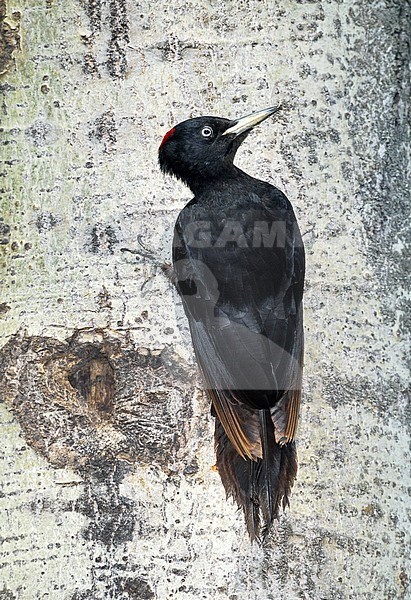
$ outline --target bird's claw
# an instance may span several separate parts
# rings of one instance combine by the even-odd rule
[[[127,252],[134,255],[152,260],[154,259],[154,255],[152,253],[148,253],[138,250],[134,250],[127,248],[124,247],[119,249],[122,253]]]
[[[142,236],[139,234],[137,238],[138,243],[143,250],[137,250],[126,248],[127,247],[120,248],[121,253],[127,252],[134,255],[145,258],[152,262],[153,266],[160,269],[170,282],[175,283],[176,277],[173,268],[171,264],[165,262],[161,262],[156,258],[155,254],[144,245],[142,241]],[[147,280],[143,285],[143,288],[148,282]]]
[[[155,255],[150,249],[146,248],[142,241],[142,237],[140,233],[138,236],[137,234],[137,241],[140,246],[143,250],[133,250],[125,247],[121,248],[120,249],[121,252],[128,252],[132,254],[146,258],[153,261],[153,262],[157,263]]]

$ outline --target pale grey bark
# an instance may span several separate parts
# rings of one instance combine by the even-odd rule
[[[403,0],[282,2],[171,2],[11,0],[1,14],[2,157],[1,184],[4,203],[0,224],[1,251],[2,419],[1,569],[0,599],[208,598],[221,600],[409,598],[409,455],[406,402],[409,317],[406,252],[409,235],[409,4]],[[184,118],[206,114],[234,117],[281,102],[289,107],[275,121],[263,124],[246,142],[237,159],[245,170],[282,188],[295,206],[307,246],[306,349],[304,396],[298,444],[300,466],[289,509],[263,549],[249,545],[242,516],[225,498],[218,475],[213,469],[212,418],[198,384],[186,323],[170,284],[147,260],[136,262],[119,251],[122,246],[136,247],[137,234],[164,259],[169,259],[173,221],[190,195],[185,187],[161,176],[156,163],[157,146],[167,129]]]

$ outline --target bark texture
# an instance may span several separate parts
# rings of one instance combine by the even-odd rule
[[[2,428],[0,518],[1,551],[0,599],[101,600],[196,598],[226,600],[409,599],[409,415],[407,403],[410,316],[406,258],[409,245],[409,64],[410,4],[404,0],[275,2],[76,0],[10,0],[0,6],[1,175],[2,209],[0,219],[1,287],[1,424]],[[308,258],[304,397],[299,435],[299,473],[288,510],[263,548],[249,545],[242,516],[226,498],[213,464],[212,419],[198,383],[186,322],[171,286],[149,261],[121,253],[121,246],[136,247],[138,234],[160,259],[169,260],[173,222],[190,195],[185,187],[160,175],[155,158],[161,137],[176,121],[205,114],[233,117],[282,102],[288,109],[248,139],[237,159],[241,168],[282,188],[294,205],[305,236]]]

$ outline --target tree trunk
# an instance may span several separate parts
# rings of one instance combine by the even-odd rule
[[[0,44],[3,207],[0,222],[2,296],[0,306],[2,345],[1,419],[3,428],[0,599],[141,599],[384,599],[409,597],[407,491],[410,482],[406,402],[409,319],[406,261],[409,204],[407,172],[409,133],[407,126],[410,10],[406,0],[356,1],[210,2],[98,0],[11,0],[0,9],[2,39]],[[173,225],[179,210],[191,198],[187,188],[159,174],[156,153],[162,136],[172,125],[191,116],[211,114],[232,118],[282,102],[286,109],[246,141],[237,160],[242,169],[281,188],[292,201],[305,236],[308,270],[305,298],[306,350],[304,396],[298,442],[299,472],[288,509],[262,548],[248,542],[243,517],[225,497],[218,474],[213,469],[213,420],[199,384],[185,319],[175,291],[150,259],[120,252],[122,247],[138,248],[137,237],[161,260],[169,260]]]

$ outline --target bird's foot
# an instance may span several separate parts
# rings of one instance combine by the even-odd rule
[[[141,249],[132,249],[124,247],[119,249],[122,253],[127,252],[136,256],[148,259],[155,267],[160,269],[164,274],[170,282],[175,283],[175,274],[172,266],[170,263],[164,262],[159,261],[153,251],[152,251],[143,244],[141,235],[137,235],[137,239],[139,246],[140,244]]]
[[[123,247],[124,248],[120,248],[120,252],[127,252],[141,257],[146,258],[153,262],[157,266],[161,266],[154,253],[154,252],[147,248],[145,246],[142,241],[142,237],[139,233],[137,236],[137,241],[141,248],[142,249],[135,250]]]

